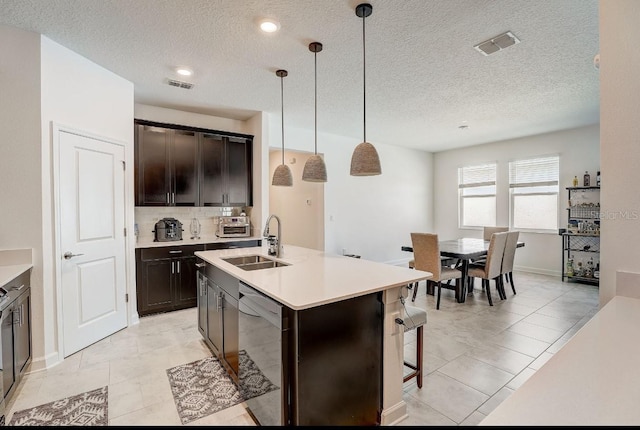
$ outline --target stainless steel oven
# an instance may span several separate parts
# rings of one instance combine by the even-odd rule
[[[249,218],[246,216],[222,216],[219,221],[217,232],[217,237],[248,237],[251,235]]]
[[[285,396],[286,391],[283,375],[283,356],[282,339],[284,332],[289,328],[282,322],[287,320],[282,318],[282,305],[241,281],[239,287],[239,347],[241,356],[243,350],[246,354],[245,360],[241,357],[239,363],[239,388],[241,393],[251,392],[254,388],[251,383],[252,378],[246,377],[253,375],[258,370],[279,388],[255,397],[244,395],[248,410],[261,426],[275,426],[285,425],[285,412],[283,407],[286,403]]]

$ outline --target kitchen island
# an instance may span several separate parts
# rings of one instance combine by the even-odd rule
[[[242,360],[238,358],[244,350],[279,390],[257,398],[278,395],[279,416],[262,419],[265,406],[254,400],[247,401],[250,410],[260,424],[301,425],[388,425],[397,423],[406,417],[406,405],[402,399],[404,348],[404,331],[394,320],[405,315],[399,298],[406,295],[406,284],[429,278],[431,273],[287,245],[279,258],[268,255],[266,244],[259,247],[198,252],[199,264],[199,329],[235,382],[242,381]],[[246,270],[225,260],[250,255],[278,262],[283,266],[254,270]],[[262,318],[253,312],[251,301],[264,303],[264,309],[274,309],[270,316]]]

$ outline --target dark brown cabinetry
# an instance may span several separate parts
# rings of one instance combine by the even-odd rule
[[[229,206],[236,207],[252,205],[252,136],[140,120],[136,120],[135,149],[136,164],[135,172],[136,194],[136,206]]]
[[[301,310],[294,310],[259,292],[245,283],[204,260],[198,260],[198,276],[200,288],[198,305],[199,329],[207,344],[242,391],[247,380],[237,377],[261,369],[278,388],[272,392],[245,400],[254,419],[264,426],[288,425],[379,425],[382,411],[383,337],[384,308],[380,292]],[[249,362],[237,360],[244,353],[251,358],[252,367],[243,368]]]
[[[140,124],[136,128],[135,151],[137,167],[135,173],[136,191],[136,206],[197,206],[199,193],[198,182],[198,137],[194,131],[184,130],[175,130],[169,128]]]
[[[261,246],[261,240],[255,240],[220,242],[192,245],[174,245],[146,248],[137,248],[135,252],[136,258],[137,307],[139,316],[194,307],[198,304],[199,294],[195,252],[214,249],[223,249]]]
[[[198,285],[199,289],[198,300],[199,330],[206,342],[231,376],[238,382],[239,368],[239,356],[238,339],[239,285],[238,280],[213,266],[200,262],[201,269],[198,273]]]
[[[251,152],[247,139],[220,135],[221,134],[202,133],[201,148],[202,170],[200,197],[200,206],[248,206],[251,202],[251,162],[250,158]]]
[[[4,399],[7,403],[15,391],[32,359],[30,275],[31,270],[20,275],[3,287],[8,292],[5,299],[0,307],[0,316],[2,375],[2,390]]]
[[[195,252],[204,250],[204,244],[196,245],[174,246],[136,249],[137,303],[139,316],[150,314],[176,310],[196,306],[197,302]]]

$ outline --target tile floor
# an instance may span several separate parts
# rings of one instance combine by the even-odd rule
[[[424,333],[424,363],[426,370],[423,388],[418,390],[414,379],[405,383],[404,390],[409,416],[399,425],[476,425],[538,369],[576,333],[598,309],[598,287],[590,285],[560,282],[560,278],[515,272],[517,296],[506,284],[507,300],[500,301],[492,284],[494,307],[489,307],[485,293],[478,288],[463,304],[455,303],[452,291],[443,290],[440,310],[435,310],[435,297],[426,295],[424,281],[420,285],[414,305],[427,309],[428,320]],[[109,425],[181,425],[170,390],[166,369],[211,355],[196,328],[196,308],[140,318],[140,324],[123,330],[69,357],[62,363],[48,370],[26,375],[7,409],[7,423],[14,412],[107,385],[109,392]],[[254,425],[243,407],[242,403],[188,424],[193,425]],[[415,358],[415,331],[405,335],[405,352],[408,358]]]

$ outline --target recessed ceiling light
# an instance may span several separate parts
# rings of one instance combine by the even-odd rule
[[[279,23],[276,21],[272,19],[265,19],[261,21],[260,22],[260,29],[264,32],[268,33],[272,33],[278,31],[280,27]]]
[[[191,76],[193,73],[193,71],[189,68],[181,66],[176,68],[176,73],[183,76]]]

